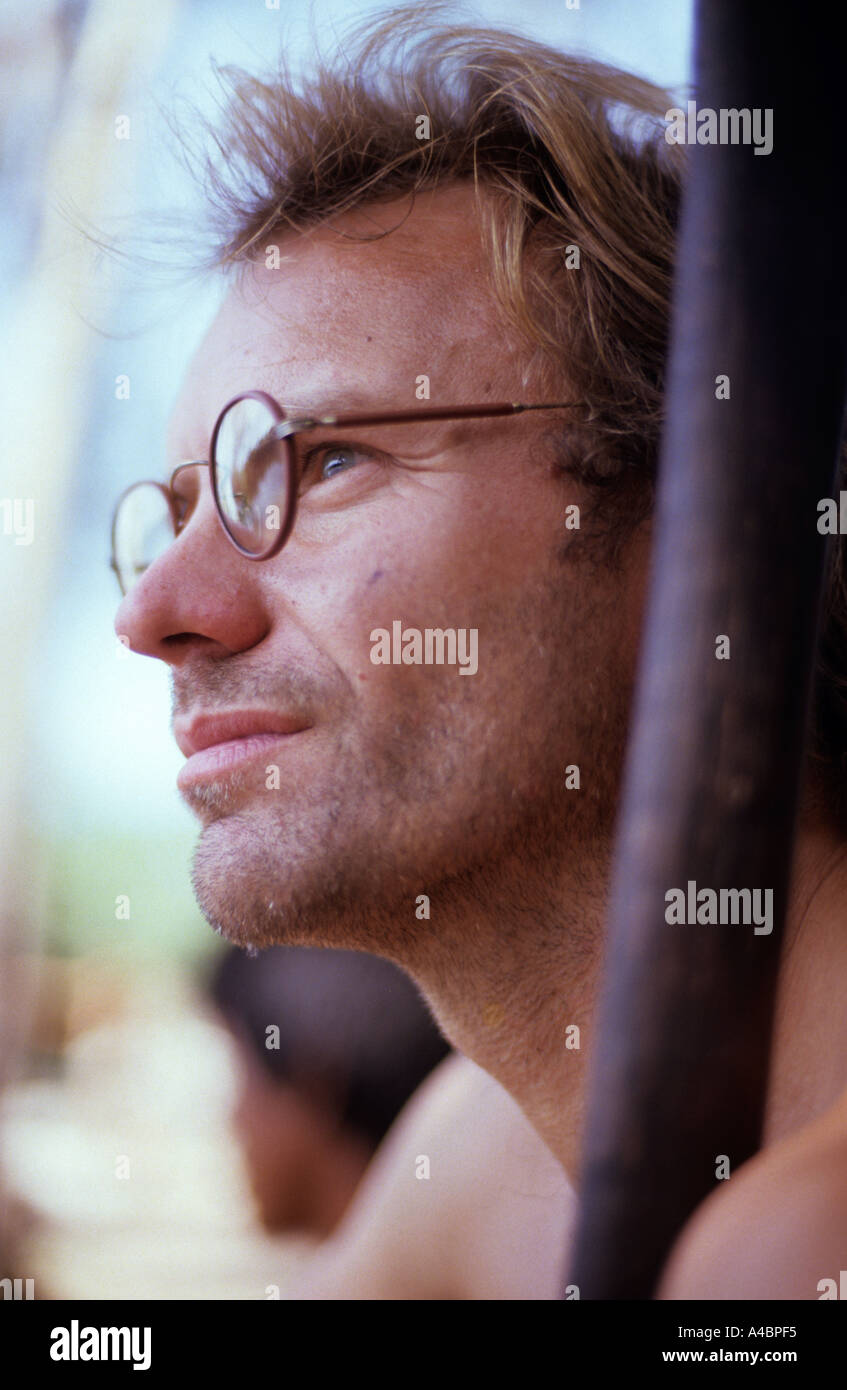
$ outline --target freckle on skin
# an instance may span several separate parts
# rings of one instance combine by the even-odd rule
[[[369,585],[383,576],[384,572],[380,569],[377,569],[372,575],[368,581]]]

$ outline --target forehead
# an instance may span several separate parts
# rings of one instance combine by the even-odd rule
[[[287,408],[417,405],[416,386],[422,374],[430,378],[430,400],[447,404],[517,398],[521,354],[510,341],[492,295],[477,203],[472,185],[460,184],[408,199],[367,205],[307,234],[265,235],[256,262],[243,269],[197,352],[187,374],[172,417],[169,438],[172,458],[205,452],[216,415],[231,396],[253,387],[268,390]]]

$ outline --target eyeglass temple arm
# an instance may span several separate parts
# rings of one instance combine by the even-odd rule
[[[415,410],[371,413],[352,413],[309,417],[308,422],[311,426],[330,425],[363,425],[389,423],[412,422],[424,419],[449,419],[500,416],[532,410],[567,408],[586,406],[586,402],[562,402],[531,404],[517,403],[501,403],[483,406],[463,406],[420,408]],[[277,427],[277,432],[281,434],[289,433],[294,426],[305,427],[305,416],[302,421],[294,418],[281,421]]]

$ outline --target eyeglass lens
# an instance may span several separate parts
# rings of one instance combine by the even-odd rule
[[[149,567],[163,552],[174,538],[175,530],[171,506],[166,490],[155,482],[141,482],[129,489],[122,499],[116,512],[113,533],[113,559],[121,589],[126,594]]]
[[[237,401],[226,410],[217,427],[214,444],[213,475],[219,508],[225,527],[238,546],[252,555],[263,555],[273,546],[287,518],[293,485],[287,443],[272,436],[278,419],[266,404],[259,400],[248,398]]]

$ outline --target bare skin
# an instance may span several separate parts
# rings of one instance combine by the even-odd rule
[[[756,1155],[702,1203],[677,1240],[664,1273],[658,1297],[670,1300],[706,1299],[721,1300],[758,1298],[776,1300],[838,1298],[847,1295],[847,1091],[823,1116]]]
[[[381,1147],[342,1226],[311,1261],[304,1277],[288,1296],[300,1300],[379,1299],[550,1300],[561,1297],[563,1286],[563,1252],[572,1232],[576,1197],[561,1169],[507,1093],[493,1079],[467,1059],[455,1055],[445,1060],[419,1089]],[[430,1178],[415,1176],[419,1158],[429,1158]]]
[[[577,1173],[586,1061],[599,971],[607,878],[649,560],[649,525],[634,533],[616,568],[590,564],[564,528],[565,507],[588,502],[577,483],[554,474],[549,433],[555,412],[496,420],[369,428],[341,440],[327,428],[307,440],[313,456],[293,535],[278,557],[256,564],[235,552],[218,525],[204,469],[181,476],[200,488],[190,521],[120,607],[115,626],[134,650],[168,662],[173,674],[175,728],[185,730],[198,713],[248,709],[291,718],[299,730],[236,769],[182,788],[202,827],[193,869],[197,898],[213,926],[240,944],[320,944],[371,950],[398,962],[419,982],[449,1040],[506,1087],[569,1175]],[[290,409],[414,406],[416,379],[427,374],[435,404],[539,399],[522,349],[505,329],[490,291],[472,188],[456,185],[406,201],[368,206],[304,237],[282,236],[280,269],[250,268],[233,289],[197,354],[174,412],[170,462],[206,456],[213,422],[224,403],[239,391],[261,387]],[[845,883],[841,840],[827,827],[805,826],[798,841],[796,884],[768,1110],[769,1141],[818,1116],[847,1083],[847,1028],[840,1002],[847,950],[838,927]],[[370,633],[399,619],[408,627],[465,627],[479,630],[479,673],[463,679],[455,666],[372,665]],[[580,1050],[564,1047],[569,1023],[582,1029]],[[568,764],[580,766],[580,791],[565,788]],[[267,764],[280,767],[280,788],[267,790]],[[390,229],[391,235],[364,243],[348,235]],[[430,899],[429,919],[414,910],[422,893]]]
[[[576,1193],[516,1108],[509,1109],[505,1093],[473,1065],[458,1057],[442,1064],[410,1104],[383,1147],[335,1239],[323,1246],[290,1296],[303,1299],[385,1298],[561,1298],[576,1215]],[[658,1296],[664,1299],[820,1299],[847,1262],[847,1092],[827,1103],[839,1076],[837,1048],[829,1057],[818,1029],[814,1001],[824,1002],[819,981],[813,990],[805,968],[814,964],[816,945],[798,950],[805,932],[818,942],[832,931],[836,947],[842,934],[835,900],[845,885],[840,850],[815,889],[809,862],[823,863],[821,834],[801,835],[793,899],[802,905],[813,890],[804,918],[792,918],[777,1010],[776,1047],[778,1082],[771,1090],[765,1148],[718,1187],[692,1217],[672,1251]],[[436,1148],[449,1158],[449,1182],[429,1186],[413,1181],[413,1157]],[[796,1115],[817,1109],[818,1118],[796,1129]],[[845,963],[832,976],[836,995]],[[835,997],[827,1005],[830,1022],[836,1013]]]

